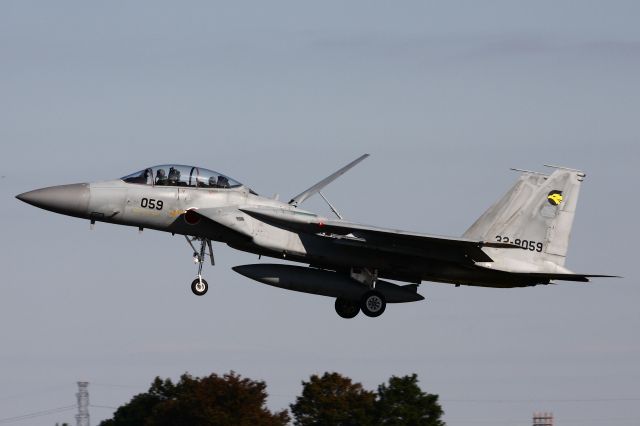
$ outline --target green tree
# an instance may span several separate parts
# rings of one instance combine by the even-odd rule
[[[443,414],[443,410],[438,402],[438,396],[423,392],[418,385],[418,379],[416,374],[400,377],[392,376],[387,384],[381,384],[378,389],[376,404],[377,423],[381,425],[398,426],[443,426],[446,424],[440,420]]]
[[[163,380],[158,377],[153,382],[148,392],[137,395],[128,403],[119,408],[114,414],[113,418],[102,422],[100,426],[163,426],[200,425],[204,426],[249,425],[279,426],[288,424],[289,417],[286,411],[272,413],[265,407],[267,395],[265,382],[246,379],[232,372],[221,376],[214,374],[201,378],[195,378],[187,374],[183,375],[178,383],[173,384],[170,379]]]
[[[301,426],[321,425],[344,426],[363,426],[375,424],[374,413],[375,393],[364,389],[360,383],[352,383],[352,380],[337,373],[326,373],[322,377],[311,375],[309,382],[302,382],[303,388],[302,395],[297,398],[295,403],[290,406],[294,419],[294,424]]]
[[[155,407],[159,405],[163,402],[177,397],[176,387],[169,378],[164,380],[157,376],[149,388],[148,392],[134,396],[130,402],[118,408],[114,414],[114,418],[100,422],[100,426],[128,426],[145,425]]]

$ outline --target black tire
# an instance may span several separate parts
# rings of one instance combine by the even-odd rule
[[[199,296],[203,296],[208,290],[208,285],[207,280],[195,278],[191,284],[191,290],[195,295]],[[202,285],[200,285],[200,280],[202,283]]]
[[[335,301],[335,309],[339,316],[346,319],[350,319],[356,317],[360,311],[359,303],[354,301],[338,298]]]
[[[376,291],[372,290],[364,294],[361,300],[360,307],[364,314],[370,317],[378,317],[385,311],[386,307],[386,301],[383,295]]]

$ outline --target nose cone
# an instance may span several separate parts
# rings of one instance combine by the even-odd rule
[[[17,199],[40,208],[67,215],[79,217],[88,217],[89,193],[89,184],[84,183],[79,184],[63,185],[44,188],[23,193],[16,196]]]

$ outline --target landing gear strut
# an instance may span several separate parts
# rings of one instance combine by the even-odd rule
[[[373,317],[378,317],[386,310],[386,300],[383,294],[375,289],[378,278],[378,270],[365,268],[352,268],[350,274],[351,278],[368,287],[370,289],[364,293],[360,301],[360,309],[366,316]]]
[[[202,278],[202,270],[206,255],[209,254],[211,265],[215,265],[211,241],[210,239],[201,237],[193,237],[185,236],[186,240],[193,250],[193,260],[198,266],[197,277],[191,282],[191,290],[195,295],[200,296],[206,294],[208,287],[207,281]],[[200,247],[198,251],[193,243],[195,241],[200,242]],[[208,253],[206,252],[208,247]]]

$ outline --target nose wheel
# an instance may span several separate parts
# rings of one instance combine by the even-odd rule
[[[203,296],[208,290],[208,284],[206,280],[202,278],[202,272],[203,264],[207,255],[210,257],[211,265],[215,265],[211,241],[210,239],[198,237],[191,237],[185,236],[186,240],[193,250],[193,260],[196,265],[197,263],[197,277],[191,282],[191,291],[198,296]],[[194,245],[193,242],[200,242],[200,247],[198,251]]]
[[[203,296],[208,290],[208,282],[201,277],[197,277],[199,278],[194,279],[192,283],[191,284],[191,289],[194,294],[198,296]]]

